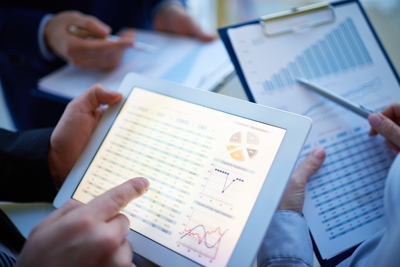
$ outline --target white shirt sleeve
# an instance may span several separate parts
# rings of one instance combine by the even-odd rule
[[[311,239],[309,233],[308,225],[304,217],[295,212],[281,210],[276,212],[272,220],[266,235],[259,250],[257,258],[257,263],[259,267],[279,266],[294,267],[313,267],[313,248]]]
[[[52,17],[54,15],[50,14],[46,14],[42,19],[39,26],[38,35],[38,42],[40,51],[43,57],[47,60],[51,62],[55,60],[56,58],[56,56],[49,51],[45,43],[44,37],[44,33],[45,27],[47,23]]]

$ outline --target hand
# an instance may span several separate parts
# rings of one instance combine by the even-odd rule
[[[299,167],[295,169],[290,179],[284,194],[277,210],[289,210],[302,214],[305,192],[305,184],[309,179],[321,166],[326,156],[324,148],[318,148],[309,154]]]
[[[39,224],[32,230],[24,246],[15,266],[19,267],[28,266],[33,267],[38,266],[42,267],[51,266],[63,267],[68,266],[83,267],[100,266],[135,266],[132,262],[133,253],[131,245],[126,239],[129,232],[130,223],[127,217],[119,212],[132,200],[144,194],[149,189],[149,180],[142,178],[134,178],[94,199],[85,205],[73,200],[68,201]]]
[[[389,148],[391,148],[394,153],[398,154],[400,150],[400,103],[392,103],[379,114],[371,114],[368,116],[368,120],[372,128],[369,133],[370,137],[379,134],[386,138],[386,142]]]
[[[158,31],[163,31],[175,33],[185,35],[193,36],[197,38],[202,41],[207,42],[211,41],[215,38],[212,35],[206,34],[188,13],[182,5],[175,3],[171,3],[165,5],[162,9],[157,12],[154,18],[153,23],[154,29]]]
[[[94,17],[86,15],[76,11],[66,11],[57,14],[50,19],[45,28],[44,33],[44,41],[51,51],[66,61],[82,69],[111,69],[116,67],[120,61],[126,48],[133,46],[133,39],[134,31],[130,30],[123,33],[118,41],[111,41],[104,39],[111,32],[111,28]],[[66,30],[71,24],[91,32],[92,36],[98,38],[87,39],[69,34]]]
[[[81,95],[69,103],[60,120],[54,130],[51,136],[48,160],[51,174],[56,187],[60,188],[70,170],[86,145],[102,114],[104,109],[99,107],[100,104],[113,104],[119,101],[122,97],[120,93],[112,92],[100,85],[94,85]]]

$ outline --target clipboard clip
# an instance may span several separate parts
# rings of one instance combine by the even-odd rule
[[[267,37],[271,37],[283,34],[290,33],[306,28],[310,28],[322,25],[329,23],[334,22],[336,18],[334,9],[329,3],[325,2],[297,8],[294,8],[290,10],[277,13],[260,17],[259,22],[263,29],[264,33]]]

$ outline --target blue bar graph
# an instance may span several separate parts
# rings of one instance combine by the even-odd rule
[[[273,74],[269,80],[263,82],[264,89],[269,92],[292,85],[296,83],[296,77],[300,77],[308,79],[312,79],[346,71],[352,69],[374,63],[362,39],[351,18],[347,18],[334,29],[308,48],[303,51],[301,55],[297,56],[294,61],[288,63],[286,67],[280,69],[278,73]]]

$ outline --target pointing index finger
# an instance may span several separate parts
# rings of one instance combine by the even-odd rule
[[[88,203],[85,207],[84,212],[92,213],[94,218],[104,221],[107,221],[115,216],[131,201],[141,196],[148,190],[149,186],[149,181],[144,178],[134,178],[112,189],[97,197]]]

